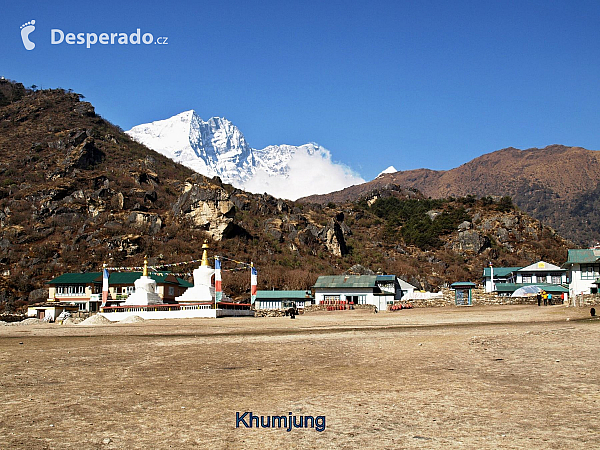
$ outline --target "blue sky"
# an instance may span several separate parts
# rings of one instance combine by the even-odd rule
[[[271,144],[301,144],[314,141],[330,150],[334,160],[343,162],[369,180],[391,164],[401,171],[415,168],[450,169],[485,153],[511,146],[519,148],[541,147],[556,143],[600,150],[600,2],[556,1],[325,1],[158,1],[136,2],[125,0],[117,2],[5,2],[0,17],[0,76],[37,86],[71,88],[94,104],[99,114],[125,129],[194,108],[205,120],[212,116],[226,117],[240,128],[250,145],[259,149]],[[167,37],[168,45],[74,45],[50,43],[51,28],[73,33],[134,32],[138,29],[155,37]],[[36,29],[29,35],[36,48],[27,52],[21,41],[20,26],[34,18]]]

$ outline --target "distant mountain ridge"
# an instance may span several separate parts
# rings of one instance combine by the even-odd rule
[[[147,255],[151,267],[176,271],[183,275],[197,266],[193,263],[175,267],[169,264],[197,260],[204,240],[210,240],[211,255],[223,255],[229,261],[252,261],[259,272],[259,289],[309,290],[319,276],[346,273],[360,265],[369,270],[398,275],[420,288],[428,289],[459,280],[479,280],[483,268],[491,261],[497,266],[524,266],[540,259],[558,264],[565,260],[569,244],[549,228],[503,202],[447,199],[438,201],[425,200],[418,191],[389,185],[373,191],[365,202],[314,207],[261,194],[250,194],[216,180],[207,178],[138,143],[96,114],[93,105],[62,89],[34,91],[14,82],[0,80],[0,91],[5,104],[0,110],[0,310],[24,308],[27,304],[48,299],[47,282],[62,272],[98,271],[105,262],[112,267],[137,267]],[[234,270],[224,272],[224,290],[230,297],[246,301],[250,296],[248,272]],[[227,125],[216,121],[211,127]]]
[[[391,183],[407,188],[416,188],[428,197],[437,198],[467,196],[511,196],[519,207],[539,220],[549,224],[564,236],[583,245],[588,245],[600,239],[600,151],[560,145],[522,150],[511,147],[483,155],[454,169],[443,171],[421,169],[384,174],[372,181],[329,194],[302,198],[301,201],[323,203],[352,201],[375,188]]]

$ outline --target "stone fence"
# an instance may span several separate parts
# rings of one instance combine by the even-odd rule
[[[0,322],[8,322],[6,323],[19,322],[24,320],[27,318],[24,314],[20,314],[2,313],[4,314],[0,314]]]
[[[537,304],[537,299],[535,296],[531,297],[519,297],[501,296],[491,293],[487,293],[481,288],[471,290],[472,305],[532,305]],[[455,305],[455,291],[448,288],[442,289],[442,297],[440,298],[402,300],[399,302],[411,304],[415,307],[442,307]],[[552,304],[563,304],[559,296],[552,300]]]
[[[600,305],[600,294],[583,294],[575,296],[574,301],[574,305],[580,307],[591,306],[595,306]]]
[[[491,293],[486,293],[482,288],[472,289],[472,305],[537,305],[537,300],[536,296],[526,297],[519,297],[501,296]],[[455,306],[455,291],[448,288],[441,289],[442,296],[422,299],[403,299],[396,303],[409,304],[416,308]],[[580,295],[575,298],[576,306],[584,307],[600,305],[600,294],[588,294],[586,295]],[[299,314],[317,311],[326,311],[328,305],[308,305],[303,309],[299,309]],[[256,312],[256,317],[265,316],[284,316],[284,310],[262,310]],[[354,309],[367,309],[373,311],[376,308],[372,305],[354,305]],[[550,304],[556,305],[564,303],[559,296],[554,296]]]

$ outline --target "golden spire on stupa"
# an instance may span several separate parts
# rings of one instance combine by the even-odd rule
[[[144,259],[143,276],[146,277],[148,276],[148,262],[147,257],[146,255]]]
[[[205,240],[202,246],[203,252],[202,257],[201,266],[209,266],[207,249],[209,248],[208,244],[208,240]]]

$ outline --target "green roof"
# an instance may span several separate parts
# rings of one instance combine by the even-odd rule
[[[568,289],[560,285],[556,285],[540,283],[499,283],[495,285],[495,292],[515,292],[518,288],[526,286],[537,286],[548,292],[568,293],[570,291]]]
[[[377,275],[377,281],[395,281],[396,277],[395,275]]]
[[[88,284],[92,283],[102,276],[101,272],[89,272],[87,273],[66,273],[59,276],[55,278],[48,282],[48,284]]]
[[[335,276],[319,276],[315,284],[314,288],[372,288],[376,287],[377,275],[337,275]]]
[[[189,288],[194,286],[193,283],[187,281],[181,278],[177,277],[176,276],[177,282],[178,280],[180,286],[183,287]]]
[[[102,283],[102,272],[90,272],[88,273],[67,273],[55,278],[48,283],[50,284],[81,284]],[[132,284],[142,276],[142,272],[111,272],[109,275],[109,285]],[[159,284],[177,284],[183,287],[192,287],[192,284],[180,278],[174,277],[178,281],[167,280],[167,277],[172,274],[168,272],[160,272],[158,273],[149,273],[150,277]]]
[[[268,299],[308,299],[312,298],[310,291],[300,290],[257,290],[257,300]]]
[[[568,257],[567,261],[564,265],[578,264],[583,263],[597,263],[600,259],[600,249],[568,249]]]
[[[505,277],[516,271],[520,270],[522,267],[493,267],[494,277]],[[483,277],[490,277],[491,275],[490,267],[484,267]]]
[[[476,287],[476,284],[472,282],[456,282],[452,284],[451,283],[450,287],[455,289],[456,288],[472,288]]]
[[[109,285],[122,284],[132,284],[138,279],[142,276],[142,272],[113,272],[109,274]],[[167,280],[167,277],[172,274],[168,272],[162,272],[152,273],[152,272],[148,274],[153,280],[160,284],[178,284],[178,282],[174,281]],[[175,277],[176,281],[178,279]]]

